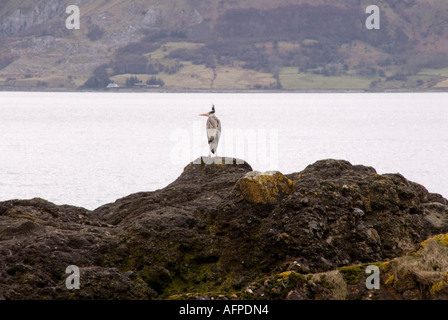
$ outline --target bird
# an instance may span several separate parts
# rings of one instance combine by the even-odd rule
[[[210,150],[209,151],[209,159],[211,156],[210,152],[211,153],[213,153],[216,159],[217,153],[217,149],[221,133],[221,124],[220,120],[216,117],[215,112],[215,107],[213,103],[212,105],[212,110],[207,113],[201,114],[198,115],[200,116],[204,116],[208,117],[206,124],[206,129],[208,142]]]

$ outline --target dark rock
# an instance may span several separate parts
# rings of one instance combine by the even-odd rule
[[[208,165],[209,159],[199,158],[187,166],[177,180],[161,190],[133,194],[91,211],[73,206],[58,206],[41,199],[5,201],[0,203],[0,296],[6,299],[143,299],[177,297],[193,293],[196,298],[209,298],[219,292],[218,298],[246,297],[259,293],[271,298],[330,298],[327,288],[348,280],[336,271],[341,267],[356,264],[366,264],[398,257],[418,248],[422,241],[439,233],[448,232],[448,202],[441,196],[428,193],[425,188],[397,174],[379,175],[370,167],[351,165],[348,161],[328,160],[319,161],[300,172],[284,175],[278,172],[271,174],[256,174],[245,161],[231,158],[218,158]],[[65,288],[66,268],[74,264],[81,269],[79,290]],[[286,286],[281,291],[272,277],[286,271],[281,277]],[[311,284],[301,274],[317,274],[330,272],[324,280],[313,275]],[[406,289],[397,288],[399,294],[414,296],[414,286]],[[341,289],[337,297],[357,298]],[[251,283],[257,283],[251,290],[245,291]]]

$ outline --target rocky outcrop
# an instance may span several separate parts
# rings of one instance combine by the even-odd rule
[[[58,25],[61,29],[65,24],[65,19],[69,16],[66,12],[66,8],[70,5],[82,6],[91,3],[95,0],[77,0],[67,4],[67,2],[62,0],[39,0],[37,1],[30,1],[26,3],[20,3],[19,6],[12,4],[5,4],[5,9],[0,16],[0,36],[10,35],[14,35],[42,24],[47,23],[56,17],[59,20]]]
[[[274,171],[262,173],[257,171],[250,171],[245,176],[238,180],[234,187],[233,194],[234,195],[250,202],[260,204],[271,204],[279,202],[284,197],[293,193],[293,182],[279,172]]]
[[[436,235],[448,232],[448,201],[439,195],[429,193],[423,186],[409,181],[399,174],[379,174],[371,167],[351,165],[348,161],[328,160],[317,161],[300,172],[285,175],[279,172],[254,173],[250,165],[240,159],[218,158],[218,162],[207,164],[200,159],[187,165],[178,179],[161,190],[132,194],[92,211],[72,206],[58,206],[41,199],[5,201],[0,204],[0,299],[137,299],[198,298],[341,299],[377,298],[382,299],[413,298],[424,299],[446,297],[446,237]],[[365,288],[366,266],[375,264],[381,269],[381,289],[369,290]],[[80,268],[80,290],[68,290],[64,284],[68,276],[65,271],[70,264]]]
[[[13,12],[0,18],[0,35],[12,35],[46,22],[51,19],[57,14],[61,14],[66,11],[64,1],[60,0],[51,0],[49,1],[43,1],[33,2],[33,4],[28,7],[22,7],[13,11]]]

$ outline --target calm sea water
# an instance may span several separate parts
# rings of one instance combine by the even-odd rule
[[[279,170],[284,173],[298,172],[318,160],[330,158],[347,160],[354,164],[361,164],[375,167],[379,173],[401,173],[407,178],[423,185],[430,191],[448,197],[448,93],[299,94],[295,93],[42,93],[0,92],[0,201],[14,199],[44,198],[57,204],[69,204],[92,209],[132,193],[162,188],[176,179],[188,163],[201,155],[209,155],[205,135],[205,119],[197,114],[208,112],[213,102],[224,127],[217,155],[234,156],[247,160],[256,171]]]

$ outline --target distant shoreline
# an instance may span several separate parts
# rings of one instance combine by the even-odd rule
[[[47,89],[31,87],[20,87],[0,86],[0,92],[65,92],[69,93],[74,92],[80,93],[85,92],[112,93],[435,93],[440,92],[438,93],[448,92],[448,88],[412,90],[400,89],[375,90],[363,89],[314,89],[294,90],[276,89],[270,90],[238,89],[231,89],[227,90],[223,89],[218,90],[208,89],[133,89],[129,88],[107,89],[94,90],[92,89],[73,89],[47,88]]]

